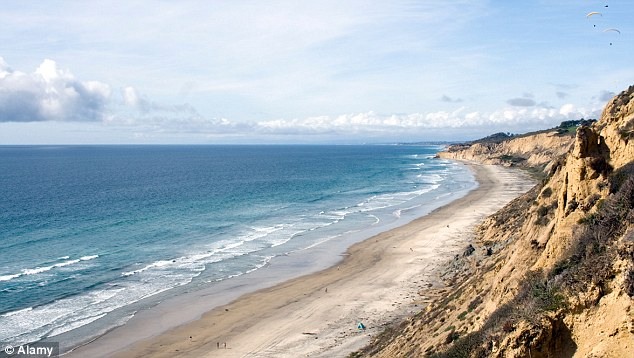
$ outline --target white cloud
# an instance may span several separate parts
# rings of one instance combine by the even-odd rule
[[[601,109],[588,110],[569,103],[557,108],[535,101],[532,92],[508,101],[509,107],[488,110],[481,108],[470,108],[465,105],[454,110],[414,111],[407,113],[355,112],[337,115],[299,116],[292,118],[263,119],[252,121],[241,121],[221,116],[215,117],[203,115],[191,104],[166,104],[149,97],[133,86],[124,86],[113,95],[109,85],[98,81],[80,81],[68,70],[59,68],[53,60],[44,60],[33,73],[29,74],[13,70],[0,56],[0,122],[46,122],[49,129],[60,122],[91,122],[92,129],[96,124],[108,129],[103,133],[110,133],[116,129],[122,133],[136,133],[136,138],[160,137],[165,138],[201,138],[205,137],[250,138],[256,142],[262,138],[299,138],[298,142],[303,141],[302,135],[325,141],[336,139],[342,142],[361,140],[365,138],[393,140],[400,138],[427,138],[430,132],[441,133],[481,133],[488,134],[495,131],[523,132],[551,127],[563,120],[596,117]],[[455,103],[459,101],[444,95],[440,101]],[[450,138],[451,134],[443,134],[445,139]]]
[[[576,111],[576,109],[574,105],[572,104],[565,104],[560,108],[559,113],[560,114],[563,116],[569,117],[570,115],[575,113]]]
[[[137,91],[134,87],[128,86],[129,87],[125,87],[122,91],[123,95],[124,104],[131,107],[136,107],[134,108],[141,106],[142,102],[142,100],[139,95]]]
[[[423,135],[428,129],[455,129],[478,128],[486,130],[490,128],[520,130],[530,128],[536,129],[551,127],[566,119],[587,117],[592,114],[576,108],[572,105],[565,105],[558,109],[540,107],[532,108],[507,108],[488,113],[483,113],[476,111],[467,112],[465,108],[460,108],[452,112],[443,111],[420,113],[381,115],[371,111],[370,112],[332,116],[309,117],[304,119],[279,119],[259,122],[252,129],[257,132],[264,133],[289,134],[341,134],[372,135],[378,133],[387,137],[403,133]]]
[[[31,74],[12,70],[1,57],[0,59],[0,122],[62,121],[100,121],[105,116],[105,108],[110,98],[111,91],[109,85],[95,81],[82,82],[78,80],[67,70],[59,69],[54,61],[47,59]]]

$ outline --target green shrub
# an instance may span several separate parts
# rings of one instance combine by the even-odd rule
[[[428,357],[439,358],[456,358],[479,357],[485,357],[487,356],[486,352],[481,352],[480,346],[484,340],[483,334],[479,332],[475,332],[468,334],[463,337],[460,337],[457,332],[453,332],[448,335],[445,341],[447,344],[454,343],[446,351],[432,354]]]
[[[561,291],[559,285],[553,280],[546,276],[540,271],[531,271],[525,276],[516,298],[522,310],[523,319],[534,320],[538,313],[546,311],[556,311],[565,308],[567,303],[565,297]]]

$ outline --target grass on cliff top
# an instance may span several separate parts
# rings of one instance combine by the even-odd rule
[[[478,143],[500,143],[511,139],[527,137],[539,134],[556,131],[559,136],[574,136],[578,127],[581,126],[589,126],[597,121],[596,119],[582,119],[578,120],[562,121],[559,126],[552,128],[519,134],[500,132],[492,134],[486,137],[467,142],[461,143],[459,144],[467,146]]]

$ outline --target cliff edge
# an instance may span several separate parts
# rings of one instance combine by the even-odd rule
[[[369,346],[350,356],[401,357],[628,357],[634,350],[634,207],[634,86],[619,94],[607,104],[599,121],[590,126],[579,126],[574,137],[565,137],[549,132],[487,144],[474,144],[442,153],[441,157],[504,164],[512,157],[522,157],[527,166],[537,166],[547,177],[534,188],[485,220],[477,229],[472,243],[464,255],[456,257],[440,275],[446,285],[424,293],[436,297],[424,310],[406,321],[387,330]]]

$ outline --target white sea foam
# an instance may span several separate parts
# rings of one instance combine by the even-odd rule
[[[104,316],[113,310],[188,283],[199,273],[190,269],[186,275],[182,270],[174,269],[167,269],[151,272],[153,268],[165,268],[172,264],[172,261],[164,260],[146,266],[142,272],[147,271],[141,282],[124,280],[106,289],[96,290],[62,299],[49,304],[4,314],[0,316],[0,341],[34,341],[63,333],[90,323]]]
[[[0,281],[9,281],[15,278],[17,278],[21,276],[23,274],[10,274],[8,275],[4,275],[0,276]]]
[[[444,180],[444,178],[442,175],[435,173],[429,173],[427,174],[420,174],[416,176],[417,179],[426,183],[435,184],[440,182]]]
[[[60,327],[51,330],[47,335],[49,337],[53,337],[80,327],[95,321],[107,315],[105,312],[94,316],[87,317],[76,321],[70,322],[66,322]]]
[[[1,317],[8,317],[16,315],[19,315],[32,310],[34,308],[30,307],[27,307],[29,308],[26,308],[18,310],[5,313],[1,315],[0,316]]]
[[[332,235],[334,236],[329,236],[322,238],[319,240],[301,249],[302,250],[307,250],[315,247],[334,239],[343,236],[341,235]]]
[[[164,267],[172,263],[172,260],[160,260],[152,263],[140,269],[135,270],[127,272],[123,272],[121,276],[129,276],[143,272],[153,268],[159,268]],[[175,259],[174,262],[176,261]]]
[[[84,256],[78,259],[68,260],[69,256],[64,256],[57,259],[67,260],[50,265],[44,266],[38,266],[34,268],[28,268],[22,269],[20,273],[11,274],[0,276],[0,281],[10,281],[17,278],[24,276],[36,275],[42,273],[50,271],[54,269],[72,265],[78,263],[82,261],[86,261],[94,259],[99,257],[99,255],[92,255],[88,256]]]
[[[285,237],[281,237],[277,240],[273,240],[269,243],[271,243],[271,247],[275,247],[280,246],[288,242],[294,238],[306,232],[305,230],[299,230],[297,231],[289,232],[287,236]]]
[[[370,217],[374,219],[374,223],[371,225],[375,225],[381,222],[380,218],[378,216],[370,214],[368,214],[368,217]]]

